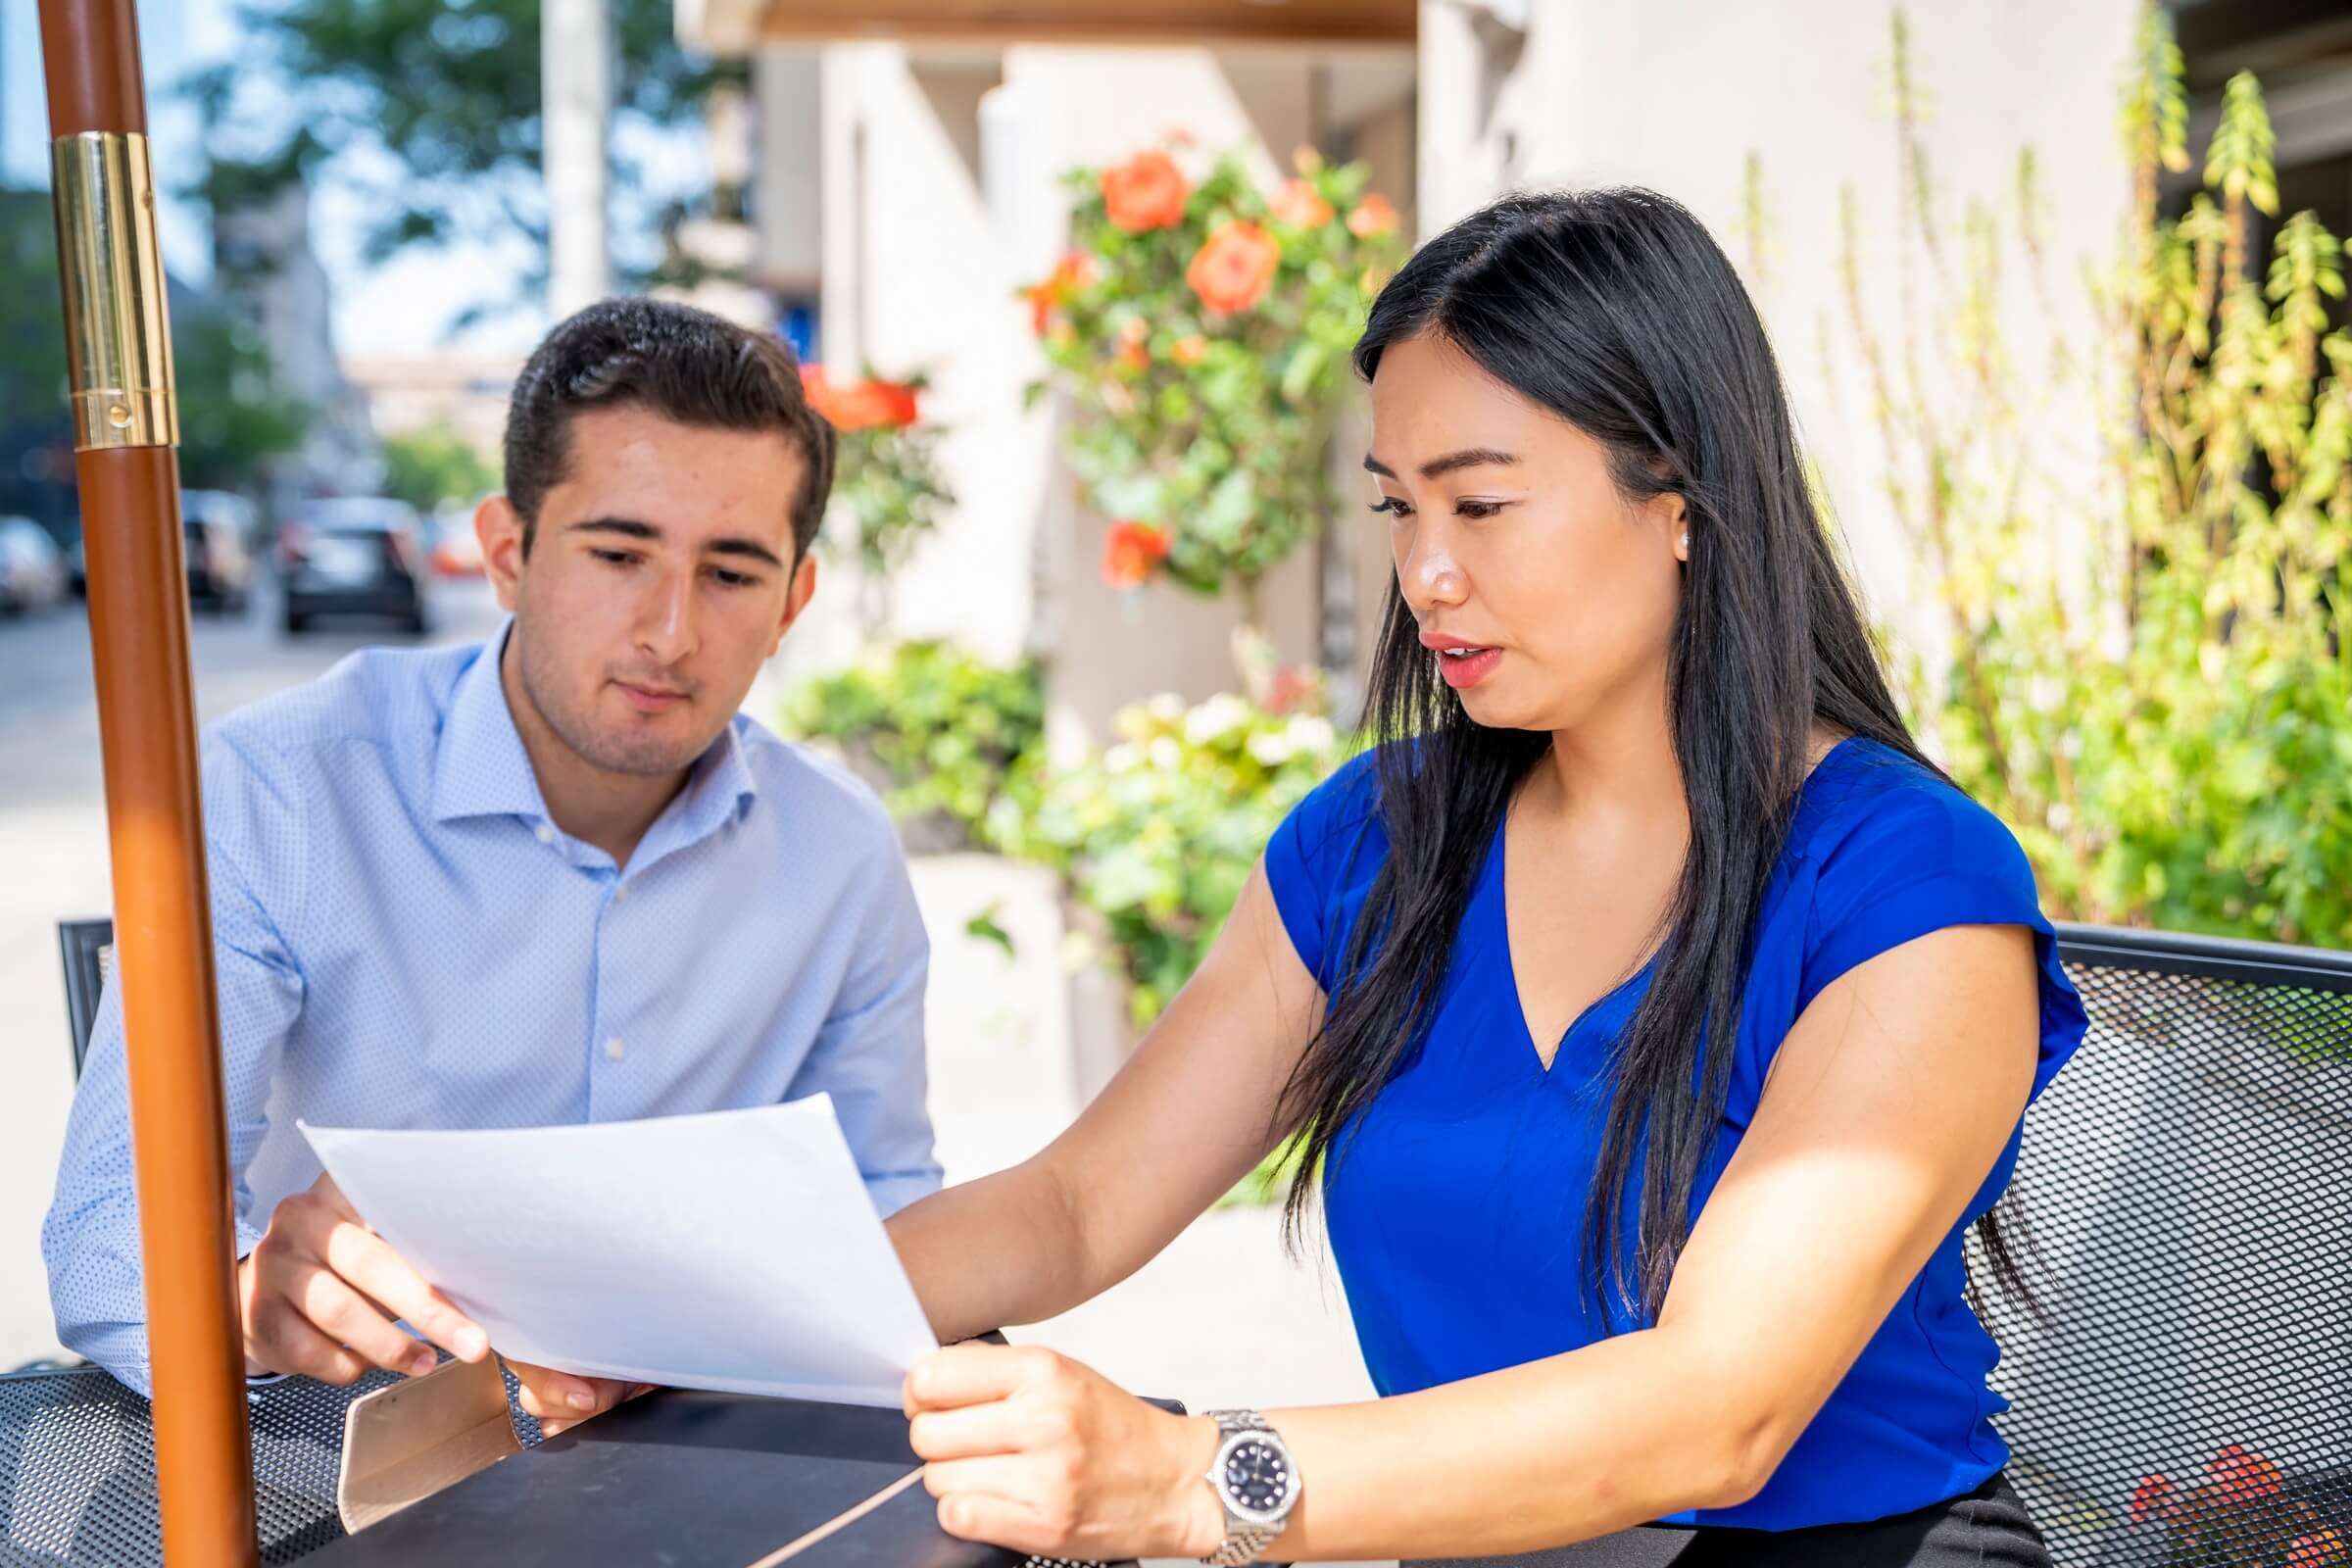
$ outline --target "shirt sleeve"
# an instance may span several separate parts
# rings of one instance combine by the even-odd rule
[[[875,1206],[886,1216],[940,1188],[943,1176],[926,1108],[924,1006],[929,947],[913,889],[894,833],[885,822],[871,885],[876,891],[863,915],[858,956],[825,1023],[785,1097],[790,1101],[827,1093]]]
[[[1348,761],[1297,805],[1270,836],[1263,858],[1266,878],[1280,916],[1300,961],[1329,994],[1348,933],[1337,893],[1347,858],[1357,837],[1355,831],[1371,818],[1376,808],[1375,755],[1368,752]]]
[[[269,1217],[255,1214],[246,1171],[268,1126],[266,1108],[271,1079],[304,1000],[304,980],[283,932],[297,915],[308,873],[307,821],[299,776],[270,758],[208,741],[202,776],[231,1173],[234,1185],[237,1256],[256,1246]],[[59,1341],[145,1395],[151,1388],[121,987],[106,986],[71,1110],[55,1194],[42,1228],[42,1243]]]
[[[1829,985],[1853,968],[1892,949],[1943,928],[1966,925],[2016,925],[2032,932],[2038,970],[2040,1053],[2031,1094],[2037,1097],[2080,1045],[2087,1023],[2082,1003],[2058,956],[2055,931],[2041,910],[2032,866],[2014,836],[1997,817],[1956,790],[1940,784],[1889,793],[1875,804],[1866,818],[1833,850],[1820,870],[1796,1008],[1798,1015]]]

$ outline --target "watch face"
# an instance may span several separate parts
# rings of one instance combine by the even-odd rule
[[[1230,1446],[1225,1455],[1222,1473],[1224,1491],[1240,1511],[1268,1517],[1280,1512],[1289,1495],[1293,1480],[1288,1459],[1279,1447],[1264,1442],[1246,1439]]]

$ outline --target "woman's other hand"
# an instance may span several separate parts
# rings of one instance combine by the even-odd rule
[[[905,1381],[912,1447],[926,1463],[925,1481],[944,1530],[957,1537],[1049,1556],[1103,1560],[1159,1556],[1198,1557],[1215,1551],[1224,1539],[1224,1514],[1204,1478],[1217,1450],[1217,1427],[1205,1417],[1179,1417],[1146,1403],[1080,1363],[1042,1348],[964,1344],[944,1348],[917,1363]]]

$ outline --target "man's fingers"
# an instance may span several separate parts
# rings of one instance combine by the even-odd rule
[[[327,1265],[351,1286],[464,1361],[478,1361],[489,1349],[487,1334],[437,1292],[383,1240],[354,1220],[334,1224],[326,1232],[320,1253]]]
[[[430,1348],[421,1345],[367,1303],[351,1286],[329,1269],[303,1260],[288,1263],[278,1292],[319,1333],[353,1350],[369,1364],[410,1375],[429,1368]]]
[[[571,1374],[526,1363],[508,1361],[508,1368],[514,1373],[518,1386],[518,1401],[526,1412],[540,1420],[543,1430],[551,1435],[647,1391],[653,1386]]]
[[[291,1303],[277,1298],[267,1298],[258,1305],[248,1332],[249,1357],[274,1373],[301,1375],[338,1386],[348,1386],[368,1371],[368,1363],[356,1353],[333,1341],[303,1318]]]

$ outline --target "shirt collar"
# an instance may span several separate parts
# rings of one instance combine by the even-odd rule
[[[502,657],[512,625],[512,616],[461,675],[445,715],[435,760],[433,811],[439,822],[487,815],[514,815],[537,821],[548,817],[545,803],[507,699],[501,675]],[[650,849],[660,853],[700,840],[749,808],[760,792],[735,720],[692,766],[685,787],[650,829],[639,858]]]
[[[436,820],[445,822],[474,816],[513,814],[538,820],[547,816],[544,799],[504,692],[500,666],[511,620],[484,644],[458,682],[445,715],[436,752],[432,807]]]

